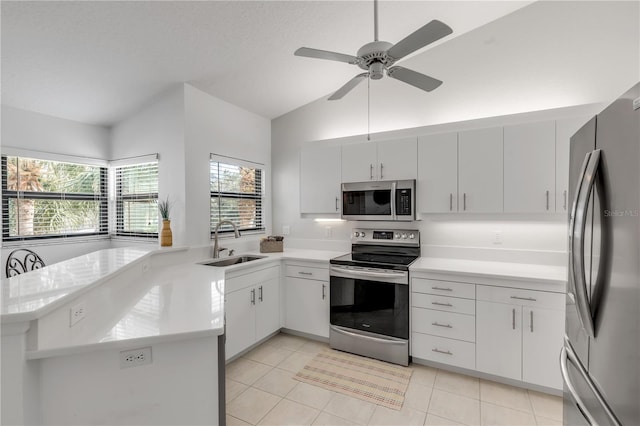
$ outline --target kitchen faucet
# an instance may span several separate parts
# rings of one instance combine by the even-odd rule
[[[234,231],[235,238],[240,238],[240,233],[234,223],[228,220],[221,220],[216,226],[214,232],[214,245],[212,251],[213,251],[212,256],[214,258],[219,258],[219,252],[224,249],[219,249],[218,244],[218,233],[220,226],[224,224],[228,224],[232,226]]]

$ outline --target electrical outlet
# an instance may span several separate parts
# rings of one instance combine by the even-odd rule
[[[493,244],[502,244],[503,240],[502,239],[502,232],[499,230],[497,230],[493,232]]]
[[[330,238],[332,235],[332,227],[330,226],[326,226],[325,229],[325,237]]]
[[[152,363],[152,350],[150,346],[142,348],[124,351],[120,351],[120,369],[126,368],[133,367],[150,364]]]
[[[70,308],[70,322],[69,326],[71,327],[84,318],[86,314],[86,303],[83,301],[74,306]]]
[[[285,236],[290,235],[290,226],[288,225],[283,225],[282,228],[282,234]]]

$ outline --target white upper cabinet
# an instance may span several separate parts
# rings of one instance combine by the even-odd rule
[[[416,186],[418,207],[418,212],[425,213],[433,213],[454,212],[458,210],[458,133],[453,133],[437,134],[418,137],[418,177]]]
[[[458,134],[458,212],[482,212],[495,213],[503,211],[503,127],[465,131]]]
[[[417,171],[417,162],[416,158],[417,148],[417,138],[406,138],[394,140],[345,145],[342,148],[342,182],[360,182],[376,180],[395,180],[416,179]]]
[[[504,211],[512,213],[555,212],[555,121],[550,121],[504,127]]]
[[[569,163],[570,139],[592,116],[583,117],[559,120],[556,123],[556,200],[555,204],[557,212],[566,213],[569,208],[568,192],[569,176]]]
[[[306,146],[301,149],[300,164],[300,213],[340,213],[341,181],[341,149],[340,145],[332,146],[322,145],[320,146]]]

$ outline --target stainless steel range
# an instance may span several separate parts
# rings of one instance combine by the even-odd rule
[[[409,265],[420,256],[420,245],[419,230],[396,230],[354,229],[352,235],[352,252],[331,260],[330,279],[330,346],[336,349],[404,365],[409,364]]]

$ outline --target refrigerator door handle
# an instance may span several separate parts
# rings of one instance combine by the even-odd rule
[[[599,424],[588,410],[571,381],[568,370],[568,361],[575,366],[580,375],[596,398],[596,399],[603,409],[613,426],[621,426],[621,424],[600,392],[589,377],[586,370],[578,358],[570,344],[565,338],[565,344],[561,350],[560,361],[561,374],[566,387],[574,400],[574,402],[580,412],[591,426],[596,426]]]
[[[600,150],[595,150],[587,154],[583,166],[583,170],[581,178],[576,191],[576,197],[573,204],[570,227],[570,235],[571,239],[570,250],[571,271],[573,279],[578,316],[584,329],[585,329],[589,336],[594,337],[594,325],[587,292],[587,287],[586,276],[584,267],[585,263],[585,254],[584,256],[585,243],[584,239],[586,226],[589,201],[596,181],[595,177],[598,170],[600,159]]]

